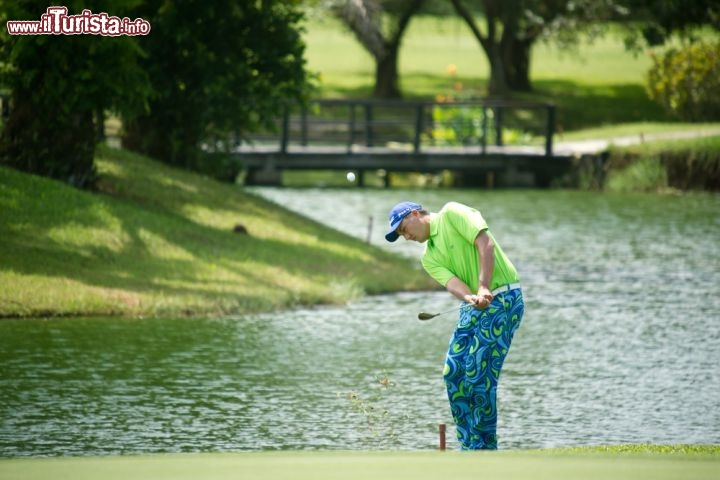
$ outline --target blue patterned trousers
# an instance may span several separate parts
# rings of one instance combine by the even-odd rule
[[[498,294],[487,308],[481,310],[472,308],[461,309],[460,317],[450,342],[443,375],[459,442],[462,450],[497,449],[497,412],[496,395],[500,373],[514,334],[521,322],[524,310],[524,304],[521,289],[517,289]]]

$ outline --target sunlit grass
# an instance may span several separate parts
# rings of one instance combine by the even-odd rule
[[[658,480],[695,480],[715,478],[720,468],[720,457],[717,446],[630,446],[471,453],[445,452],[269,452],[124,456],[91,458],[51,458],[0,460],[0,475],[7,480],[40,480],[62,478],[81,480],[102,478],[109,480],[132,478],[136,480],[167,479],[179,480],[190,479],[221,480],[237,478],[319,480],[343,478],[348,480],[385,479],[436,480],[440,478],[464,478],[471,472],[480,472],[483,477],[511,480],[562,480],[595,479],[632,480],[643,478]]]
[[[609,453],[616,454],[620,453],[633,454],[647,454],[676,455],[680,456],[689,455],[703,455],[720,456],[720,445],[704,444],[665,444],[661,445],[655,444],[622,444],[618,445],[606,445],[587,447],[573,447],[545,450],[545,452],[561,453]]]
[[[557,140],[565,140],[569,141],[574,140],[606,139],[634,135],[643,136],[651,134],[657,134],[686,131],[691,132],[720,134],[720,122],[716,123],[674,123],[652,122],[640,122],[636,123],[621,123],[589,128],[575,132],[565,132],[556,137]]]
[[[144,316],[189,314],[200,315],[260,311],[321,303],[343,303],[365,293],[377,293],[406,289],[435,287],[407,261],[242,191],[240,187],[221,183],[125,152],[101,147],[96,162],[101,179],[98,194],[80,191],[54,181],[0,167],[0,316],[75,315],[115,314]],[[243,225],[249,234],[233,233],[234,226]]]

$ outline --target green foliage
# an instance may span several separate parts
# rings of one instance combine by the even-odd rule
[[[152,33],[140,41],[147,54],[141,64],[148,73],[155,93],[150,102],[150,112],[126,124],[125,146],[171,164],[194,168],[203,160],[200,154],[201,143],[206,142],[216,147],[227,147],[234,137],[264,127],[273,127],[272,122],[287,105],[303,100],[308,95],[309,81],[305,71],[304,46],[299,25],[302,18],[297,2],[270,1],[252,2],[189,0],[181,2],[146,1],[136,13],[151,22]]]
[[[720,119],[720,42],[713,43],[695,43],[679,49],[671,49],[661,56],[653,57],[653,65],[648,74],[647,88],[650,97],[679,118],[688,121],[711,121]]]
[[[310,87],[304,68],[304,44],[301,38],[299,2],[278,1],[250,2],[188,0],[183,2],[116,0],[102,2],[74,0],[66,4],[69,15],[80,14],[84,9],[132,19],[142,18],[151,24],[151,34],[138,37],[104,37],[96,35],[40,35],[10,36],[5,29],[0,33],[1,85],[12,92],[12,109],[0,140],[0,162],[27,171],[60,179],[79,186],[93,185],[96,176],[93,159],[96,131],[103,121],[105,112],[110,111],[121,116],[127,129],[127,143],[134,148],[175,164],[194,167],[201,162],[200,148],[203,143],[217,145],[219,138],[226,147],[231,138],[272,122],[287,104],[304,100]],[[47,10],[47,3],[36,0],[0,3],[0,20],[37,20]],[[223,166],[222,176],[234,176]]]
[[[619,2],[625,10],[625,18],[629,21],[625,34],[628,47],[638,51],[644,43],[650,46],[661,45],[670,40],[675,33],[686,38],[696,34],[697,30],[708,26],[716,30],[720,29],[720,4],[715,0],[693,0],[689,2],[682,2],[675,0],[620,0]]]
[[[483,123],[483,119],[487,114],[492,117],[492,112],[477,106],[472,106],[460,105],[451,107],[438,106],[434,106],[432,110],[433,128],[431,134],[431,142],[436,145],[479,145],[484,138],[483,125],[488,126],[487,119]]]
[[[432,112],[433,127],[427,136],[427,140],[431,145],[448,146],[493,144],[497,141],[498,127],[496,121],[496,111],[492,108],[485,108],[480,106],[466,105],[460,104],[456,106],[437,105],[433,107]],[[501,140],[503,145],[526,144],[532,140],[532,135],[519,129],[503,125],[501,129]],[[517,113],[509,110],[510,114]]]
[[[12,107],[0,139],[0,162],[18,169],[58,179],[80,187],[92,185],[96,177],[93,162],[96,122],[103,120],[95,116],[97,111],[112,110],[129,116],[142,110],[149,89],[144,72],[138,68],[136,60],[141,53],[133,37],[103,37],[95,35],[34,35],[10,36],[5,29],[0,35],[0,58],[3,58],[0,83],[12,91]],[[0,8],[0,19],[29,20],[39,19],[46,10],[48,2],[36,1],[4,2]],[[131,1],[116,0],[111,2],[66,1],[69,14],[80,14],[85,7],[94,12],[110,11],[112,15],[124,16]]]

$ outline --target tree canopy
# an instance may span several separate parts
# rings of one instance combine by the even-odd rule
[[[304,46],[299,25],[302,15],[298,1],[268,0],[253,2],[186,0],[181,2],[121,0],[95,1],[71,1],[65,3],[69,15],[79,15],[85,11],[148,21],[152,30],[145,36],[55,35],[9,35],[6,28],[0,34],[0,86],[11,93],[10,115],[0,134],[0,162],[19,169],[59,179],[82,187],[91,186],[94,180],[93,160],[97,126],[103,123],[104,112],[112,111],[122,118],[126,143],[129,147],[175,165],[195,167],[201,158],[202,144],[216,137],[224,139],[271,123],[288,103],[305,100],[310,84],[305,69]],[[0,3],[0,20],[39,20],[46,11],[48,3],[35,0]]]
[[[632,48],[638,48],[643,44],[655,46],[664,44],[674,33],[686,38],[692,37],[693,32],[699,28],[708,27],[720,32],[720,3],[716,0],[692,0],[688,1],[674,0],[618,0],[623,8],[624,15],[618,18],[627,24],[627,43]]]
[[[95,115],[98,110],[111,110],[129,117],[143,110],[150,88],[147,76],[137,63],[142,52],[133,38],[125,36],[111,38],[92,35],[9,35],[6,29],[0,35],[0,58],[3,58],[0,83],[11,91],[11,106],[10,115],[0,135],[0,162],[22,170],[62,180],[81,187],[92,185],[94,178],[93,158],[95,141],[96,124],[103,121]],[[31,20],[38,19],[46,11],[47,2],[26,0],[13,3],[4,2],[0,15],[1,19]],[[102,3],[102,9],[108,9],[121,16],[128,12],[128,1],[116,0],[107,2],[71,1],[65,3],[69,10],[81,13],[83,8],[91,9]]]
[[[305,69],[304,45],[299,24],[302,14],[297,3],[278,0],[251,2],[191,0],[170,3],[163,0],[152,0],[145,3],[136,11],[153,24],[153,33],[139,41],[146,54],[140,64],[149,75],[154,91],[148,113],[128,122],[123,144],[131,148],[178,166],[195,167],[201,160],[200,143],[213,138],[227,139],[229,133],[238,134],[269,126],[287,104],[303,101],[310,89]]]

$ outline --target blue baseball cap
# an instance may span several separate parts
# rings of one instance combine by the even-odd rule
[[[403,219],[413,211],[422,210],[422,205],[412,202],[406,201],[397,204],[389,211],[389,230],[385,236],[386,240],[390,242],[394,242],[399,238],[399,234],[396,231]]]

